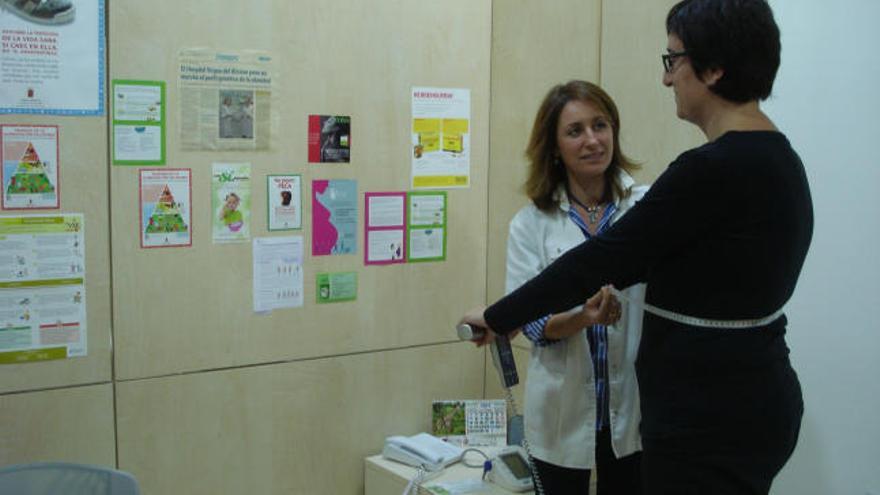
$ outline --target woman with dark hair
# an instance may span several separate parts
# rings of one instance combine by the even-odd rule
[[[523,333],[532,343],[525,393],[525,435],[535,459],[535,466],[545,494],[589,494],[591,471],[597,470],[599,495],[636,495],[641,493],[639,455],[640,449],[638,391],[634,367],[641,329],[642,312],[634,307],[614,328],[599,324],[580,308],[543,316],[523,326]],[[619,148],[620,120],[615,103],[604,90],[592,83],[577,80],[554,86],[546,95],[536,115],[527,150],[529,169],[525,190],[532,204],[521,209],[510,223],[507,253],[507,291],[512,291],[528,281],[566,251],[604,232],[643,196],[648,187],[636,186],[630,174],[636,167]],[[630,296],[643,300],[644,285],[628,288]]]
[[[284,190],[280,192],[280,194],[282,199],[281,201],[281,205],[286,207],[290,206],[290,205],[292,198],[292,192],[288,190]]]
[[[645,494],[764,494],[795,448],[803,409],[799,380],[790,364],[785,337],[787,321],[781,309],[794,290],[813,234],[812,203],[804,167],[788,141],[758,106],[770,94],[780,58],[779,31],[765,0],[684,0],[671,8],[667,20],[668,44],[662,59],[665,71],[662,82],[674,91],[678,116],[700,127],[709,142],[680,155],[633,208],[606,232],[566,253],[535,278],[488,308],[471,310],[462,320],[506,334],[543,314],[568,310],[609,282],[620,288],[647,281],[647,309],[636,367],[641,399],[642,471]]]

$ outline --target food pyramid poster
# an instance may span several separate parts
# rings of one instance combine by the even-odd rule
[[[141,238],[142,247],[160,247],[191,246],[191,234],[190,229],[191,221],[190,200],[191,194],[190,173],[189,169],[167,169],[155,170],[143,169],[141,173]]]
[[[3,126],[3,144],[2,148],[3,162],[3,209],[59,208],[57,152],[57,129],[53,127],[19,126]]]
[[[188,232],[188,227],[181,214],[178,206],[169,188],[166,184],[161,194],[156,203],[152,214],[149,219],[145,232],[148,234],[163,233],[168,232]]]

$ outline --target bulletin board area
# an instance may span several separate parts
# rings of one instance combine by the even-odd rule
[[[482,353],[453,341],[453,327],[462,309],[485,299],[485,263],[490,3],[461,0],[450,2],[219,2],[209,6],[165,1],[128,2],[110,7],[111,69],[114,78],[168,80],[168,166],[192,168],[193,242],[192,248],[141,250],[132,227],[139,211],[131,196],[138,188],[137,168],[113,167],[111,177],[114,308],[119,415],[119,465],[136,470],[152,493],[173,493],[173,487],[189,484],[185,493],[242,493],[260,486],[259,493],[356,493],[362,482],[361,458],[377,451],[386,435],[427,429],[432,398],[482,396]],[[420,86],[470,89],[471,99],[471,187],[448,192],[446,261],[365,267],[361,233],[355,255],[310,256],[312,179],[356,179],[360,229],[364,226],[363,193],[409,190],[411,154],[411,91]],[[178,49],[205,46],[220,50],[253,49],[269,53],[273,59],[272,146],[268,151],[245,152],[181,151],[176,83]],[[285,233],[304,237],[304,306],[263,315],[253,313],[251,244],[212,244],[210,222],[211,166],[218,162],[248,162],[252,168],[253,236],[273,236],[265,225],[263,177],[270,174],[298,174],[302,176],[303,230]],[[351,116],[351,163],[308,163],[308,116],[314,114]],[[352,302],[316,305],[316,273],[357,271],[357,299]],[[214,481],[192,474],[218,466],[232,467]],[[163,19],[151,27],[148,18]]]
[[[220,2],[210,6],[164,2],[126,2],[110,7],[111,71],[114,78],[168,80],[168,167],[192,168],[193,242],[192,248],[140,250],[136,233],[138,167],[113,167],[111,179],[115,330],[118,379],[129,379],[311,357],[344,354],[449,341],[460,309],[484,298],[489,58],[490,9],[487,1],[428,4],[408,2],[359,3],[355,2]],[[471,188],[448,191],[448,252],[447,261],[364,267],[361,235],[356,254],[310,257],[311,180],[315,179],[356,179],[358,192],[409,191],[411,90],[415,85],[470,89],[472,123]],[[222,49],[254,49],[270,53],[274,62],[272,148],[266,151],[180,151],[179,93],[176,89],[178,49],[204,46]],[[267,236],[265,175],[301,174],[303,187],[303,230],[283,233],[303,236],[306,246],[304,307],[260,316],[253,312],[251,246],[249,242],[224,245],[211,242],[210,187],[213,162],[248,162],[252,168],[252,236]],[[351,116],[351,163],[308,163],[307,128],[309,114]],[[315,305],[315,274],[326,272],[358,271],[356,302]],[[164,19],[155,32],[142,32],[151,16]],[[359,227],[363,227],[363,202],[359,200]]]

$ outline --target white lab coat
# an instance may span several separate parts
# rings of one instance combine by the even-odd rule
[[[536,458],[559,466],[591,470],[595,464],[596,414],[595,386],[590,350],[585,330],[546,347],[532,346],[525,393],[525,435]],[[556,194],[560,202],[558,209],[548,213],[529,205],[520,210],[511,221],[508,241],[506,289],[509,293],[536,275],[567,250],[584,242],[584,235],[568,216],[569,204],[563,187]],[[618,458],[642,450],[639,432],[640,408],[634,364],[641,335],[642,311],[623,303],[621,318],[616,325],[608,326],[608,357],[609,401],[612,447]],[[621,172],[622,185],[632,191],[628,197],[618,202],[612,222],[620,218],[647,191],[648,186],[633,187],[634,181],[628,174]],[[645,285],[639,284],[626,290],[629,296],[644,301]]]

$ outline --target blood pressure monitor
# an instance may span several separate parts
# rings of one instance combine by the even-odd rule
[[[491,481],[506,489],[517,492],[521,492],[533,489],[532,475],[528,460],[525,450],[521,447],[517,446],[508,446],[499,452],[495,458],[491,458],[492,468],[487,475]]]

